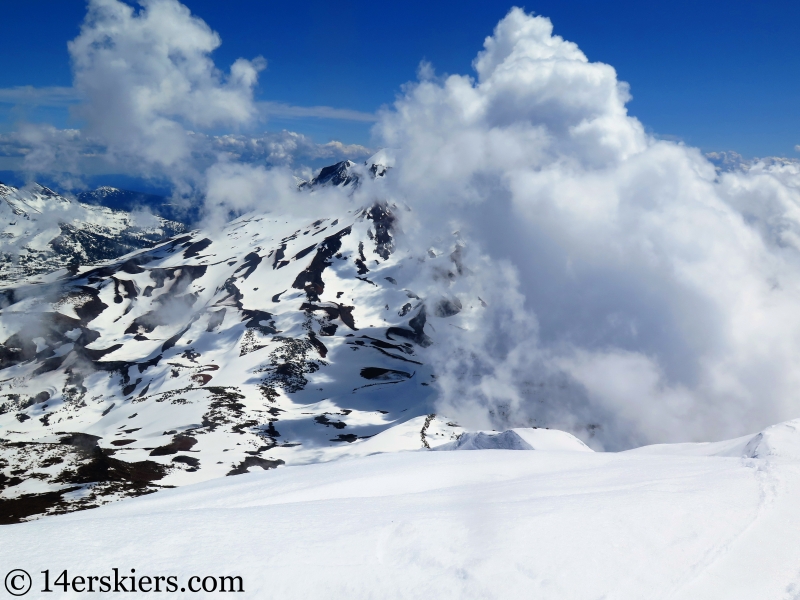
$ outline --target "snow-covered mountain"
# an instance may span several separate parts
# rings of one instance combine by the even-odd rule
[[[98,206],[103,206],[120,211],[135,212],[144,210],[170,221],[181,223],[194,222],[198,220],[199,216],[198,211],[199,205],[178,206],[168,198],[160,195],[144,193],[110,186],[101,186],[95,189],[81,192],[76,195],[77,200],[81,203]]]
[[[800,489],[800,422],[787,422],[738,439],[702,444],[664,444],[618,453],[595,452],[567,432],[529,428],[470,432],[433,410],[433,374],[425,353],[437,340],[437,331],[483,309],[480,298],[464,298],[444,309],[411,285],[422,260],[434,262],[447,279],[462,277],[458,251],[414,252],[397,247],[399,206],[379,201],[349,209],[320,201],[315,219],[271,213],[244,215],[216,231],[192,231],[102,263],[27,278],[3,289],[0,334],[0,517],[15,543],[0,546],[3,564],[29,566],[40,591],[42,553],[72,573],[109,575],[108,564],[135,567],[139,577],[173,576],[176,593],[202,584],[237,583],[254,597],[518,597],[521,589],[543,598],[645,597],[658,590],[667,598],[718,598],[794,597],[800,556],[790,532],[800,525],[796,497]],[[331,185],[357,187],[360,178],[387,172],[341,162],[305,187],[307,193]],[[29,523],[39,517],[94,507],[162,490],[153,496]],[[175,555],[189,557],[179,565],[165,567]],[[73,552],[76,546],[103,551]]]
[[[383,150],[361,165],[349,160],[344,161],[322,168],[316,176],[309,181],[302,180],[298,181],[298,188],[303,189],[310,189],[326,186],[357,187],[362,177],[383,177],[391,167],[391,160]]]
[[[185,227],[179,222],[171,221],[142,212],[128,212],[68,199],[43,186],[35,184],[23,190],[0,183],[0,282],[7,283],[66,267],[73,268],[117,257],[137,249],[149,247],[155,243],[184,231]]]
[[[6,523],[41,514],[94,506],[118,498],[278,465],[316,462],[386,450],[429,447],[452,441],[463,430],[454,422],[432,415],[432,372],[422,356],[436,335],[431,321],[457,322],[456,312],[431,311],[407,283],[413,279],[420,259],[440,262],[443,270],[457,271],[456,256],[400,253],[394,245],[395,206],[378,203],[347,211],[320,205],[317,219],[251,213],[215,232],[195,231],[95,267],[80,267],[76,273],[55,272],[38,284],[25,283],[3,291],[7,304],[0,315],[0,452],[2,472],[0,510]],[[464,312],[482,310],[478,299],[461,307]]]

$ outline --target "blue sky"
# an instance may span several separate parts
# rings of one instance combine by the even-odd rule
[[[525,9],[551,18],[557,33],[577,43],[590,59],[610,63],[631,86],[633,99],[628,108],[652,133],[681,139],[704,150],[735,150],[747,156],[797,156],[794,146],[800,142],[800,112],[796,108],[800,83],[797,72],[800,61],[800,3],[779,1],[614,2],[541,0],[523,5]],[[275,116],[261,129],[289,129],[308,134],[321,143],[335,138],[348,143],[370,144],[370,114],[393,99],[403,82],[413,79],[420,59],[430,60],[438,72],[467,73],[482,41],[514,3],[467,0],[384,3],[360,1],[322,2],[318,1],[268,2],[257,0],[185,0],[185,4],[221,35],[223,44],[213,55],[219,67],[226,68],[238,57],[264,56],[270,64],[261,76],[257,95],[263,100],[303,107],[326,106],[346,110],[345,118]],[[86,8],[82,0],[29,0],[3,3],[4,41],[0,59],[0,88],[70,86],[71,78],[66,42],[76,36]],[[45,121],[61,126],[72,125],[65,105],[33,108],[30,101],[0,92],[0,131],[11,131],[22,120]]]

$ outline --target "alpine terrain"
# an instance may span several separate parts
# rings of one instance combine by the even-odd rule
[[[149,247],[155,243],[184,231],[184,224],[145,213],[133,213],[68,199],[41,185],[34,184],[27,189],[20,189],[0,183],[0,222],[2,241],[0,248],[0,280],[6,283],[20,281],[30,276],[47,273],[60,268],[67,268],[74,271],[80,266],[119,256],[137,249]],[[89,192],[83,197],[89,200]]]
[[[68,267],[34,278],[20,279],[2,289],[0,364],[0,517],[5,523],[94,506],[120,498],[259,469],[314,462],[386,450],[431,447],[454,440],[462,430],[457,423],[432,414],[434,374],[423,359],[423,350],[432,344],[439,321],[457,324],[458,312],[482,310],[478,297],[462,305],[445,299],[429,306],[408,286],[419,260],[436,261],[451,278],[460,274],[458,247],[440,255],[399,253],[394,243],[396,205],[378,202],[338,213],[321,203],[316,219],[249,213],[214,232],[194,231],[85,267],[86,261],[102,257],[102,235],[132,236],[129,215],[78,204],[84,214],[108,216],[117,225],[60,226],[74,233],[73,254],[51,252],[36,268]],[[347,161],[328,168],[297,193],[311,193],[324,185],[357,186],[359,177],[383,177],[387,169],[377,164],[364,168]],[[26,197],[44,203],[66,203],[65,199],[43,188]],[[8,206],[21,205],[21,192],[4,187]],[[159,229],[138,233],[142,238],[180,226],[159,219]]]

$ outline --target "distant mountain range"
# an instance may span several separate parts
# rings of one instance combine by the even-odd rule
[[[142,212],[132,212],[67,198],[46,187],[36,184],[20,189],[0,183],[0,282],[15,282],[31,276],[48,273],[64,267],[75,272],[78,267],[114,258],[135,250],[149,247],[158,242],[185,231],[186,227],[181,223]],[[116,199],[112,204],[121,204],[121,197],[132,198],[131,194],[117,190],[113,192],[96,190],[91,197],[96,200],[103,196]]]
[[[165,196],[144,193],[107,186],[101,186],[93,190],[81,192],[77,196],[77,201],[91,205],[103,206],[116,210],[130,212],[136,212],[144,210],[152,213],[167,220],[188,224],[196,222],[200,216],[197,205],[178,206]]]

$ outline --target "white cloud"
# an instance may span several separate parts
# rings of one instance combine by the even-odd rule
[[[251,135],[239,134],[211,135],[195,132],[189,132],[192,149],[191,165],[199,174],[220,160],[267,166],[279,166],[305,172],[320,162],[333,163],[348,159],[356,160],[365,159],[373,153],[372,149],[356,144],[345,144],[336,140],[320,144],[300,133],[285,130]],[[142,176],[141,162],[130,165],[117,162],[115,156],[109,154],[107,147],[76,129],[58,129],[48,125],[25,124],[13,133],[0,134],[0,156],[22,159],[21,168],[31,180],[44,173],[50,176],[67,176],[77,181],[85,169],[87,160],[101,161],[109,172]],[[65,180],[64,185],[70,189]]]
[[[289,167],[306,174],[309,162],[324,159],[338,160],[368,156],[366,147],[333,142],[318,145],[304,135],[286,131],[256,135],[240,133],[210,135],[211,129],[252,129],[254,125],[268,116],[305,117],[375,121],[375,114],[321,106],[300,107],[254,100],[254,89],[265,59],[237,59],[226,74],[217,69],[210,55],[222,42],[208,25],[177,0],[143,0],[139,9],[119,0],[91,0],[79,35],[69,43],[74,77],[74,88],[17,88],[0,91],[0,101],[21,102],[78,103],[71,109],[85,124],[82,130],[57,130],[51,126],[26,125],[12,134],[0,135],[0,151],[6,156],[24,156],[23,167],[31,178],[38,173],[80,173],[88,156],[107,163],[109,169],[173,181],[177,196],[196,197],[206,186],[206,171],[219,160]]]
[[[63,107],[70,106],[77,103],[81,100],[81,96],[74,88],[53,86],[47,87],[18,86],[10,88],[0,88],[0,103],[13,104],[23,104],[29,106],[58,107]]]
[[[374,122],[378,120],[377,115],[357,110],[336,108],[325,106],[297,106],[284,103],[274,102],[259,102],[258,105],[261,112],[265,117],[294,118],[315,118],[324,119],[345,120],[363,122]]]
[[[358,144],[346,144],[336,141],[319,144],[303,134],[284,130],[280,132],[266,132],[257,136],[236,134],[209,137],[206,145],[208,154],[224,153],[228,159],[249,163],[259,162],[274,166],[298,167],[305,162],[312,162],[322,159],[338,162],[342,160],[365,158],[372,154],[372,150]]]
[[[800,405],[800,163],[782,158],[746,161],[732,154],[704,157],[699,150],[652,136],[626,110],[630,92],[609,65],[590,62],[576,45],[552,34],[551,21],[514,9],[501,21],[474,61],[475,76],[435,77],[432,66],[422,65],[417,84],[408,84],[394,106],[382,111],[373,131],[383,144],[396,150],[392,175],[363,185],[356,199],[387,198],[414,208],[413,212],[398,211],[403,231],[397,238],[425,259],[429,247],[442,258],[421,263],[413,289],[433,303],[439,298],[460,298],[466,309],[449,321],[437,321],[437,340],[429,355],[436,368],[443,412],[478,426],[530,423],[566,428],[611,449],[649,442],[732,437],[798,416]],[[139,12],[117,0],[92,0],[81,34],[70,46],[87,129],[79,135],[37,129],[0,140],[9,152],[16,148],[35,165],[70,161],[69,148],[119,157],[129,168],[166,173],[204,192],[211,221],[257,207],[300,211],[313,209],[297,200],[290,171],[306,160],[366,153],[368,149],[334,143],[319,145],[295,133],[211,136],[206,127],[250,125],[264,112],[285,116],[316,116],[335,109],[289,107],[252,101],[260,61],[237,61],[226,76],[215,69],[210,55],[220,38],[176,0],[149,0]],[[453,278],[449,254],[461,245],[464,276]]]
[[[529,422],[572,428],[610,448],[648,442],[731,437],[800,414],[800,237],[800,166],[790,161],[766,160],[721,174],[698,150],[647,135],[639,121],[627,115],[628,88],[609,65],[590,62],[576,45],[552,34],[550,20],[514,9],[501,21],[474,62],[477,78],[455,75],[436,81],[430,71],[382,114],[374,130],[386,145],[398,149],[396,166],[387,182],[394,198],[415,207],[419,221],[404,218],[407,239],[418,245],[456,243],[446,232],[458,230],[474,249],[513,266],[514,277],[482,268],[459,289],[447,279],[422,274],[419,285],[429,285],[429,295],[459,292],[465,298],[494,293],[485,310],[456,317],[468,331],[433,350],[432,359],[439,365],[443,407],[452,411],[464,406],[469,418],[491,414],[495,422]]]
[[[209,54],[221,44],[218,35],[177,0],[143,0],[138,11],[120,0],[90,0],[87,15],[78,37],[68,44],[74,70],[74,87],[87,100],[75,110],[86,122],[86,134],[103,142],[111,153],[127,160],[133,159],[164,169],[184,168],[192,150],[191,128],[248,125],[256,119],[258,111],[253,100],[253,89],[266,62],[261,58],[250,61],[239,58],[225,75],[215,67]]]

